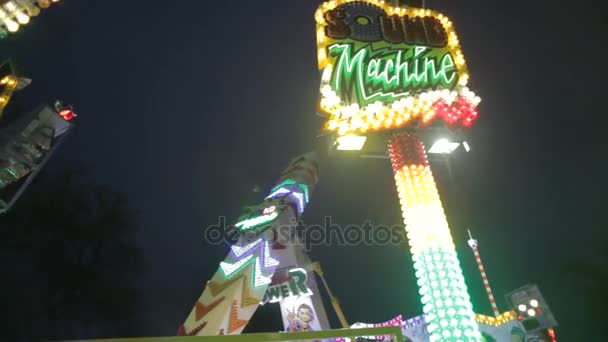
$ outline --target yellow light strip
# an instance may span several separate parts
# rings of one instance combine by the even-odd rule
[[[395,178],[402,211],[404,218],[404,222],[413,255],[431,247],[438,248],[445,248],[452,251],[455,248],[437,189],[429,166],[419,165],[406,166],[400,171],[396,173]]]
[[[496,317],[488,316],[480,314],[475,314],[475,318],[478,323],[480,323],[497,327],[508,322],[512,321],[517,319],[517,314],[512,310],[503,313]]]
[[[374,102],[361,109],[357,104],[345,106],[337,95],[327,83],[321,89],[322,96],[320,105],[322,110],[327,113],[334,113],[326,123],[324,129],[328,131],[332,131],[342,135],[353,133],[361,133],[401,127],[406,125],[412,121],[418,119],[425,125],[436,118],[437,113],[432,109],[433,104],[439,101],[443,101],[448,105],[454,104],[459,97],[464,97],[475,107],[482,100],[466,87],[461,87],[454,91],[442,90],[425,92],[415,96],[410,96],[394,102],[388,107],[379,102]]]
[[[3,77],[0,81],[0,86],[4,86],[4,90],[0,94],[0,112],[2,111],[10,99],[14,90],[16,89],[18,82],[16,78],[10,75]]]

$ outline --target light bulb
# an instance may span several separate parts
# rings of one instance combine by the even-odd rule
[[[27,15],[21,12],[17,12],[15,16],[20,24],[25,24],[29,23],[30,19],[31,18]]]
[[[34,17],[39,15],[40,13],[40,8],[36,6],[28,6],[26,9],[27,13],[30,17]]]
[[[11,1],[4,3],[4,6],[7,10],[11,12],[16,10],[16,8],[15,4]]]
[[[50,5],[50,0],[38,0],[38,6],[42,8],[48,8]]]
[[[9,31],[10,32],[15,32],[19,30],[19,24],[11,19],[4,19],[4,23],[7,28]]]

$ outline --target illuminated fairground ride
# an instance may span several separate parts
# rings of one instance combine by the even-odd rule
[[[385,154],[387,144],[414,265],[428,334],[431,341],[481,341],[481,336],[447,221],[427,156],[426,142],[441,136],[428,152],[433,153],[449,153],[461,144],[450,139],[462,128],[470,127],[478,117],[477,106],[481,99],[467,88],[469,76],[458,38],[451,22],[448,18],[433,10],[388,5],[381,1],[334,0],[323,3],[316,13],[319,68],[321,72],[321,88],[320,113],[327,118],[324,131],[332,135],[332,145],[338,150],[358,151],[367,155]]]
[[[30,85],[31,80],[20,76],[16,72],[12,62],[7,61],[0,64],[0,214],[7,212],[17,201],[64,140],[75,125],[72,121],[76,115],[72,107],[57,101],[51,106],[41,105],[33,110],[24,110],[23,106],[19,104],[11,108],[10,104],[14,103],[14,93]]]
[[[477,241],[470,239],[495,316],[491,317],[475,315],[427,154],[450,154],[461,146],[468,152],[469,146],[463,139],[464,129],[471,127],[477,119],[480,100],[468,87],[469,75],[458,37],[450,19],[435,10],[394,5],[399,1],[363,0],[332,0],[322,3],[315,15],[317,35],[318,64],[321,74],[319,114],[327,119],[322,130],[330,137],[330,151],[369,157],[390,159],[415,270],[424,315],[415,320],[420,328],[417,334],[411,337],[413,341],[477,341],[488,340],[511,341],[511,331],[493,339],[490,327],[510,330],[504,324],[512,321],[514,332],[529,319],[533,320],[534,329],[526,325],[522,340],[552,340],[556,337],[552,329],[556,324],[538,289],[520,291],[534,294],[519,296],[518,302],[528,300],[527,304],[517,304],[520,314],[510,311],[499,315],[477,248]],[[547,337],[530,337],[540,331]]]
[[[238,234],[238,241],[231,247],[228,255],[211,279],[183,325],[178,329],[178,335],[225,335],[240,334],[260,304],[299,298],[309,298],[317,286],[307,274],[311,269],[300,267],[311,265],[300,244],[294,243],[296,238],[293,234],[299,218],[309,201],[310,192],[314,189],[318,180],[318,167],[315,155],[311,152],[294,159],[283,172],[278,182],[260,204],[248,208],[233,226]],[[301,314],[310,317],[323,317],[322,321],[327,321],[321,304],[314,305],[310,300]],[[299,308],[285,307],[290,318],[298,313]],[[316,330],[329,329],[329,325],[317,326]],[[312,312],[315,306],[319,309]]]
[[[467,88],[469,78],[464,58],[451,21],[440,13],[427,9],[394,6],[378,0],[333,0],[322,3],[316,13],[319,66],[321,77],[319,114],[327,119],[323,130],[331,138],[330,151],[390,159],[394,174],[412,256],[424,315],[407,320],[398,317],[380,324],[354,324],[352,330],[396,326],[407,339],[417,342],[438,341],[553,341],[555,320],[537,288],[531,285],[515,291],[508,299],[514,310],[499,314],[477,247],[477,241],[470,237],[469,243],[475,255],[495,316],[476,315],[473,310],[448,223],[444,213],[427,154],[449,154],[461,146],[468,151],[470,147],[463,140],[463,129],[472,126],[477,117],[480,98]],[[260,304],[280,302],[284,328],[289,332],[323,331],[329,327],[312,271],[322,276],[319,265],[311,263],[292,233],[317,181],[319,167],[310,153],[293,161],[261,204],[247,209],[234,226],[240,237],[210,281],[185,322],[179,329],[179,335],[233,335],[241,332]],[[348,327],[337,301],[322,279],[343,329]],[[390,340],[396,336],[380,334],[357,339],[370,340]],[[427,152],[426,143],[433,143]],[[315,335],[312,339],[328,335]]]

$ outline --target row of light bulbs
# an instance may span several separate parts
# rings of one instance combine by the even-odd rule
[[[516,313],[513,311],[506,311],[498,316],[494,317],[481,314],[475,314],[475,321],[484,324],[494,326],[496,327],[511,321],[516,320]],[[403,321],[403,325],[406,329],[410,329],[426,322],[426,321],[433,320],[437,317],[427,314]],[[350,328],[366,328],[375,326],[372,324],[359,323],[354,325]]]
[[[395,101],[389,106],[377,101],[362,108],[357,104],[344,105],[339,97],[327,82],[321,88],[321,99],[320,106],[322,110],[328,113],[332,113],[324,128],[328,131],[337,132],[340,136],[354,132],[361,133],[402,127],[414,120],[418,120],[423,124],[429,124],[437,119],[442,119],[449,125],[461,125],[465,127],[471,126],[478,117],[477,105],[482,100],[466,87],[460,87],[452,91],[446,89],[424,92],[416,96],[411,96]]]
[[[514,311],[507,311],[496,317],[493,317],[480,314],[477,314],[475,318],[477,322],[488,325],[495,326],[499,326],[503,324],[516,319],[518,317]]]
[[[13,33],[18,31],[21,25],[29,24],[30,18],[38,15],[42,9],[48,8],[51,4],[60,1],[58,0],[10,0],[1,5],[0,6],[0,37],[6,36],[9,32]]]
[[[0,113],[8,102],[13,92],[18,84],[18,80],[10,74],[0,79],[0,87],[4,88],[2,92],[0,92]]]
[[[410,246],[426,319],[429,324],[428,329],[431,341],[448,341],[452,340],[467,341],[478,341],[479,333],[475,328],[474,316],[465,284],[459,268],[459,263],[454,251],[454,246],[442,206],[437,193],[436,185],[428,165],[417,165],[405,165],[394,171]],[[397,158],[396,151],[392,151],[392,159]]]

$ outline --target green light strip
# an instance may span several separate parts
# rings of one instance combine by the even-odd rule
[[[426,321],[429,322],[427,329],[431,337],[431,341],[479,341],[477,334],[475,318],[460,265],[455,251],[442,248],[426,248],[420,252],[413,255],[413,259]]]
[[[433,57],[424,53],[427,49],[420,47],[398,49],[384,48],[374,50],[371,45],[367,45],[354,52],[354,43],[334,44],[328,47],[329,55],[337,59],[336,66],[333,71],[331,84],[333,89],[338,93],[349,92],[353,90],[359,99],[359,105],[385,99],[392,100],[405,96],[414,91],[427,90],[438,86],[449,89],[455,85],[457,73],[452,55],[448,51],[440,56]],[[376,93],[370,90],[378,88],[382,89]]]
[[[272,212],[274,213],[254,217],[238,222],[235,226],[243,231],[252,229],[259,226],[266,224],[272,221],[278,217],[279,212]]]
[[[299,183],[291,179],[287,179],[281,183],[276,186],[272,188],[271,193],[275,192],[279,189],[284,186],[291,185],[297,185],[303,191],[305,198],[305,203],[309,203],[309,190],[308,185],[303,183]]]

